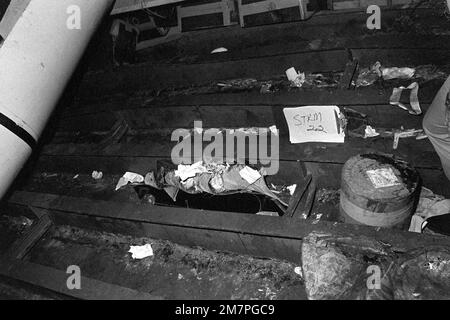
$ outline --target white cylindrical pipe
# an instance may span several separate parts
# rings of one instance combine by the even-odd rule
[[[5,13],[3,18],[0,22],[0,37],[1,35],[5,40],[9,34],[31,0],[11,0],[11,1]]]
[[[0,49],[0,198],[4,195],[12,181],[17,175],[32,152],[32,142],[38,140],[56,104],[66,86],[101,19],[112,6],[114,0],[31,0]]]

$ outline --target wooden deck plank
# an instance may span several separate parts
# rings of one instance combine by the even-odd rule
[[[25,192],[15,192],[9,200],[10,205],[14,207],[29,206],[48,209],[54,215],[64,218],[72,215],[78,217],[94,217],[114,221],[110,226],[116,227],[124,222],[131,224],[150,224],[163,225],[172,232],[184,235],[176,238],[182,244],[191,245],[210,244],[210,249],[229,251],[235,250],[235,241],[208,241],[217,231],[226,239],[240,235],[243,242],[250,254],[260,256],[282,257],[296,263],[300,262],[300,248],[302,239],[312,232],[326,233],[334,236],[347,238],[365,236],[384,245],[387,251],[398,252],[404,252],[421,247],[426,247],[434,245],[450,245],[450,238],[441,236],[434,236],[381,228],[375,228],[364,226],[321,221],[317,222],[297,220],[281,217],[272,217],[225,212],[163,207],[156,206],[152,207],[142,206],[130,203],[102,201],[56,195]],[[91,229],[103,229],[101,220],[97,220],[97,224],[88,224],[83,226]],[[134,230],[124,228],[123,231],[133,234]],[[74,219],[77,223],[82,220]],[[149,233],[149,237],[155,236]]]
[[[0,275],[5,277],[10,278],[52,291],[73,298],[85,300],[162,300],[162,298],[142,292],[89,278],[81,275],[81,289],[70,290],[67,286],[67,280],[70,275],[63,271],[38,264],[19,260],[9,259],[5,257],[0,257]]]

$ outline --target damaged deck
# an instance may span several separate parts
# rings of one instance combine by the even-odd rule
[[[365,138],[347,135],[344,144],[305,143],[291,144],[282,108],[312,105],[338,105],[342,112],[356,112],[372,127],[392,130],[421,129],[423,116],[415,116],[389,103],[393,88],[410,82],[387,81],[364,88],[342,89],[343,74],[349,58],[357,59],[361,67],[369,67],[379,60],[384,66],[415,67],[432,64],[441,75],[419,78],[419,101],[424,114],[450,71],[449,20],[432,10],[418,10],[414,21],[417,28],[433,21],[432,26],[418,35],[406,30],[403,11],[388,10],[380,33],[368,32],[365,27],[366,15],[361,13],[345,13],[327,16],[320,15],[305,22],[242,29],[228,28],[221,30],[190,33],[176,41],[140,52],[138,64],[111,70],[91,70],[80,83],[69,88],[41,143],[40,152],[30,162],[0,210],[5,215],[34,217],[33,210],[44,210],[51,217],[57,231],[44,239],[30,255],[33,264],[19,264],[16,274],[3,265],[0,269],[2,276],[22,281],[20,271],[37,268],[42,275],[63,270],[69,256],[58,258],[69,246],[72,252],[86,252],[72,263],[80,263],[97,252],[92,246],[105,246],[91,237],[107,232],[121,237],[150,238],[162,248],[169,244],[158,241],[167,240],[173,244],[262,258],[280,259],[275,263],[284,280],[268,278],[262,282],[247,275],[235,295],[228,293],[236,283],[228,282],[224,292],[215,292],[213,298],[230,299],[305,298],[303,284],[291,270],[302,263],[302,243],[312,233],[330,237],[332,242],[344,248],[364,250],[383,257],[397,257],[417,249],[438,246],[450,246],[449,237],[346,224],[337,221],[342,166],[349,158],[358,154],[375,152],[394,155],[406,160],[420,172],[424,186],[445,197],[450,197],[450,184],[443,173],[440,161],[429,140],[401,139],[398,148],[393,150],[393,137]],[[170,141],[170,133],[178,128],[192,129],[194,121],[199,121],[207,128],[277,127],[280,131],[280,171],[267,179],[271,183],[282,186],[295,184],[311,174],[318,188],[310,219],[255,215],[257,211],[237,212],[231,203],[236,199],[200,201],[189,199],[167,205],[151,205],[140,200],[132,188],[114,191],[116,181],[126,170],[144,175],[157,167],[157,161],[170,160],[175,142]],[[178,285],[164,291],[139,284],[137,278],[124,271],[126,281],[104,276],[91,266],[92,286],[114,284],[109,290],[137,298],[139,294],[133,290],[167,298],[189,298],[192,292],[177,291]],[[333,80],[323,85],[299,89],[290,87],[284,79],[284,70],[293,66],[308,73],[320,73]],[[218,281],[200,286],[205,291],[196,298],[210,298],[215,284],[228,278],[227,274],[209,274],[209,279],[218,277]],[[223,82],[241,78],[255,79],[255,86],[223,88]],[[81,228],[86,231],[74,241],[65,226]],[[208,54],[213,48],[226,46],[230,52],[216,56]],[[262,83],[274,83],[277,90],[261,94]],[[103,181],[95,181],[89,176],[93,170],[103,171]],[[96,261],[100,264],[112,256],[124,263],[122,250],[117,255],[103,256]],[[168,281],[179,282],[177,266],[171,266],[173,273]],[[47,283],[30,283],[64,294]],[[183,269],[194,278],[202,277],[197,270]],[[85,248],[76,241],[88,241],[90,249]],[[336,32],[331,36],[323,33],[331,28]],[[118,272],[114,267],[108,266],[108,273]],[[119,239],[121,250],[126,240]],[[149,271],[144,264],[137,269]],[[265,260],[250,261],[258,265]]]

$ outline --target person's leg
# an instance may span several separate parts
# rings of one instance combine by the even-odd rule
[[[423,122],[423,127],[425,132],[429,138],[441,160],[442,166],[447,177],[450,181],[450,77],[449,77],[436,95],[425,116]]]

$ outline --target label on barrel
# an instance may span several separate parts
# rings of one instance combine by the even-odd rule
[[[392,168],[380,168],[382,169],[370,170],[366,171],[367,174],[374,187],[377,188],[389,187],[401,184],[399,181]]]

